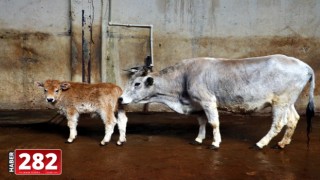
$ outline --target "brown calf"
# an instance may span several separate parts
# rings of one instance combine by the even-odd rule
[[[109,83],[103,83],[91,84],[71,82],[61,82],[57,80],[46,80],[44,83],[36,82],[36,85],[43,88],[46,99],[46,101],[50,103],[59,109],[60,113],[65,115],[68,121],[68,126],[70,129],[70,135],[67,142],[72,143],[77,136],[77,132],[76,128],[78,123],[78,118],[80,114],[85,113],[95,113],[99,114],[103,121],[105,125],[105,138],[101,141],[101,145],[104,145],[109,142],[113,133],[114,127],[117,122],[120,135],[117,145],[122,145],[126,140],[126,130],[127,118],[123,109],[118,109],[118,98],[121,96],[122,92],[121,88],[113,84]]]

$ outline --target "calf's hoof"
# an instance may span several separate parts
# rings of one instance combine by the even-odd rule
[[[66,141],[64,142],[68,144],[69,144],[73,143],[74,139],[70,139],[70,138]]]
[[[193,141],[192,141],[188,144],[195,145],[199,145],[203,144],[195,140]]]
[[[217,150],[220,148],[214,145],[210,145],[209,147],[208,145],[208,149],[217,151]]]
[[[280,145],[277,144],[271,147],[273,149],[283,150],[285,148],[280,146]]]
[[[100,146],[104,146],[108,144],[108,142],[101,141]]]
[[[263,149],[255,144],[252,146],[248,148],[250,149],[257,150],[261,150]]]

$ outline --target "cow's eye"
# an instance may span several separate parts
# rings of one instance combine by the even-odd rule
[[[56,93],[60,92],[59,91],[59,89],[55,90]]]
[[[47,92],[47,89],[44,89],[44,92]]]
[[[141,83],[135,83],[134,86],[136,87],[140,86]]]

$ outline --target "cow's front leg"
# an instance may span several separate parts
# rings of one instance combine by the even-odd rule
[[[205,115],[201,115],[197,117],[197,118],[199,125],[199,130],[198,135],[194,141],[190,143],[193,145],[198,145],[202,144],[203,140],[205,139],[206,133],[206,127],[207,117],[206,119]]]
[[[103,139],[100,144],[102,145],[106,145],[110,140],[114,130],[114,127],[116,123],[116,119],[114,114],[109,107],[110,110],[104,111],[103,110],[100,114],[103,121],[105,125],[105,135]]]
[[[204,110],[208,120],[208,123],[211,124],[211,125],[213,129],[213,141],[211,147],[210,145],[210,149],[216,150],[219,148],[221,141],[221,137],[219,124],[220,125],[219,121],[219,117],[217,107],[217,105],[215,101],[210,101],[206,102],[201,102],[201,104]]]
[[[68,143],[72,143],[76,137],[77,136],[77,132],[76,127],[77,129],[78,119],[79,115],[77,111],[73,109],[71,109],[67,111],[67,114],[68,126],[70,130],[70,134],[68,139],[67,142]]]

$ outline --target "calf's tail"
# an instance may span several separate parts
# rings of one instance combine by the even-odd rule
[[[314,109],[314,98],[315,80],[315,76],[313,71],[310,67],[310,74],[311,76],[309,80],[310,84],[309,95],[309,101],[306,110],[307,128],[307,135],[308,140],[307,142],[309,147],[309,143],[310,139],[309,135],[311,131],[312,125],[312,118],[313,118],[315,114]]]
[[[123,105],[120,101],[119,99],[118,99],[116,107],[116,111],[114,113],[116,118],[118,119],[119,115],[119,113],[125,113],[126,109],[126,105]]]
[[[116,95],[118,98],[116,102],[116,106],[114,114],[117,119],[118,119],[119,115],[119,113],[124,112],[125,112],[125,105],[122,104],[120,99],[120,95],[121,96],[123,92],[121,88],[117,86],[116,89]]]

